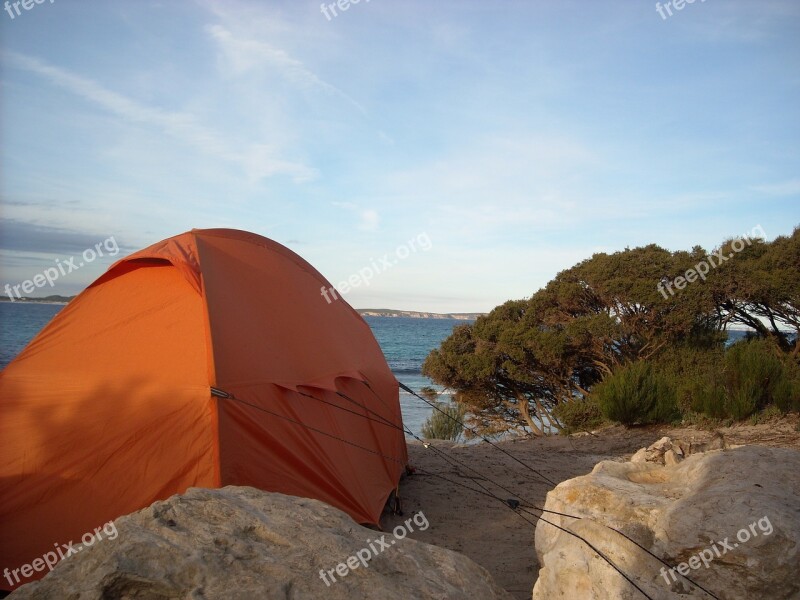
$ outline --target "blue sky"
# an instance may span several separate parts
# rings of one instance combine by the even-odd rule
[[[328,20],[317,2],[46,0],[14,16],[0,12],[0,285],[17,283],[112,236],[123,254],[195,227],[234,227],[256,232],[291,247],[335,284],[390,255],[393,265],[344,296],[353,306],[439,311],[485,311],[508,299],[529,296],[560,271],[597,252],[656,243],[673,250],[714,244],[760,225],[769,239],[790,233],[800,220],[800,4],[793,0],[698,0],[663,20],[652,1],[497,2],[364,0]],[[102,258],[32,295],[74,294],[100,274],[114,258]],[[431,245],[397,260],[397,249],[424,235]]]

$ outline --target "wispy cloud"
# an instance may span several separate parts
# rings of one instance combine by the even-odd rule
[[[273,47],[265,42],[235,35],[228,29],[220,25],[210,25],[206,29],[210,36],[218,45],[227,66],[236,74],[240,75],[261,69],[269,69],[277,73],[297,87],[316,90],[341,98],[366,116],[366,111],[363,106],[337,87],[325,81],[304,65],[302,61],[292,57],[284,50]]]
[[[189,145],[197,151],[220,158],[243,169],[248,178],[255,181],[277,175],[286,175],[298,182],[314,179],[317,174],[315,170],[301,163],[280,158],[276,149],[264,143],[237,144],[201,124],[192,114],[166,111],[160,108],[145,105],[106,88],[97,82],[44,62],[34,57],[12,52],[6,52],[2,54],[3,62],[12,67],[36,74],[56,86],[62,88],[127,121],[153,127],[179,141]],[[241,146],[244,150],[235,149]]]
[[[357,215],[359,221],[357,224],[357,228],[363,231],[375,231],[379,229],[380,219],[378,211],[371,209],[362,209],[356,204],[349,202],[332,202],[332,205],[345,210],[350,211]]]
[[[438,227],[455,231],[460,235],[479,235],[505,231],[510,227],[534,230],[567,228],[600,209],[592,203],[598,192],[589,193],[574,174],[595,172],[604,162],[599,153],[584,142],[561,136],[547,136],[523,133],[483,137],[467,148],[455,148],[447,157],[392,173],[384,178],[381,185],[396,198],[395,202],[436,217]],[[602,210],[609,211],[607,204]]]
[[[58,227],[54,227],[11,219],[1,218],[0,226],[0,251],[23,252],[29,252],[66,255],[81,252],[103,239],[103,235]],[[132,251],[132,247],[120,245],[122,251]]]
[[[774,183],[751,186],[750,190],[772,196],[793,196],[800,195],[800,178],[786,181]]]
[[[375,231],[378,229],[380,220],[378,212],[372,209],[368,209],[360,212],[361,221],[358,227],[363,230],[368,231]]]

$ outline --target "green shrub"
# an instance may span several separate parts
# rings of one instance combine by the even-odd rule
[[[463,404],[456,403],[452,404],[437,402],[435,403],[439,410],[434,410],[430,417],[426,420],[421,429],[422,437],[428,439],[436,439],[458,441],[463,433],[463,428],[462,424],[466,413],[466,409]]]
[[[576,399],[558,404],[554,410],[554,415],[564,427],[563,433],[571,433],[577,431],[585,431],[596,428],[603,423],[603,415],[599,405],[594,397],[591,396],[587,399]]]
[[[727,351],[725,357],[725,365],[726,383],[730,397],[739,397],[744,409],[752,405],[752,412],[764,408],[773,401],[776,384],[785,377],[783,362],[776,352],[773,344],[767,340],[749,340],[732,345]]]
[[[714,418],[742,420],[773,405],[783,412],[800,410],[800,370],[790,357],[779,352],[771,340],[751,339],[737,343],[729,347],[719,365],[707,371],[705,375],[697,378],[691,383],[691,408]]]
[[[783,370],[782,377],[775,381],[772,391],[772,398],[778,409],[784,413],[791,412],[800,412],[800,365],[791,355],[781,355],[783,366]]]
[[[724,358],[724,350],[721,344],[709,345],[698,347],[680,344],[666,349],[655,362],[655,366],[674,383],[678,410],[684,415],[697,410],[698,396],[703,396],[711,393],[707,388],[709,380],[713,378]]]
[[[800,376],[799,369],[793,364],[788,367],[789,372],[788,376],[777,382],[774,389],[774,396],[775,404],[780,411],[784,413],[791,412],[800,412]]]
[[[653,367],[651,363],[641,360],[623,367],[594,388],[594,394],[603,415],[607,418],[627,425],[638,424],[667,423],[674,420],[680,416],[676,400],[676,386],[665,373]]]
[[[735,420],[741,420],[755,413],[760,408],[759,397],[763,394],[761,389],[754,381],[745,381],[728,390],[725,400],[724,410],[727,415]]]
[[[691,409],[694,413],[704,415],[712,419],[724,419],[728,417],[726,397],[727,397],[726,391],[720,380],[716,372],[709,372],[705,378],[699,377],[687,383],[684,388],[688,393]]]

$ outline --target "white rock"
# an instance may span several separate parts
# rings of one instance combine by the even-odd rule
[[[672,466],[678,464],[682,459],[674,450],[670,449],[664,453],[664,464],[667,466]]]
[[[634,463],[642,463],[646,462],[647,452],[647,448],[641,448],[631,457],[630,461]]]
[[[654,599],[710,598],[676,574],[676,583],[661,563],[609,528],[616,528],[674,566],[691,560],[700,566],[696,570],[687,566],[688,576],[723,600],[800,598],[800,512],[797,499],[800,495],[800,451],[749,446],[740,448],[692,455],[676,465],[665,467],[649,463],[600,462],[591,474],[563,482],[548,494],[545,509],[586,517],[579,520],[549,514],[546,519],[581,535],[612,560]],[[640,599],[644,596],[581,541],[540,520],[535,535],[536,552],[542,567],[532,595],[534,600],[558,598],[603,600]],[[698,557],[704,551],[712,556],[706,569]],[[732,546],[727,551],[723,541]]]
[[[672,448],[672,443],[670,438],[665,436],[656,442],[650,445],[648,449],[656,451],[664,452]]]
[[[10,598],[17,599],[198,599],[250,600],[255,599],[351,599],[390,600],[462,598],[510,599],[485,570],[461,554],[406,538],[396,540],[391,532],[384,534],[360,526],[344,513],[321,502],[243,487],[229,487],[217,490],[193,489],[115,521],[118,537],[106,539],[59,563],[43,580],[20,587]],[[333,569],[369,546],[368,539],[379,552],[350,570],[344,577],[334,574],[336,581],[326,586],[318,571]],[[427,520],[418,516],[419,525],[410,525],[421,529]],[[383,535],[387,549],[374,542]]]

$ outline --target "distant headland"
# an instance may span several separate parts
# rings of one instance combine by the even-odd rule
[[[398,317],[425,319],[444,319],[467,320],[475,320],[484,313],[438,313],[414,311],[407,311],[391,309],[357,309],[358,313],[363,316],[386,317],[391,317],[400,318]]]
[[[8,302],[21,303],[59,304],[66,304],[76,297],[72,296],[67,297],[59,295],[52,295],[44,297],[25,297],[12,299],[6,295],[0,295],[0,301]]]

